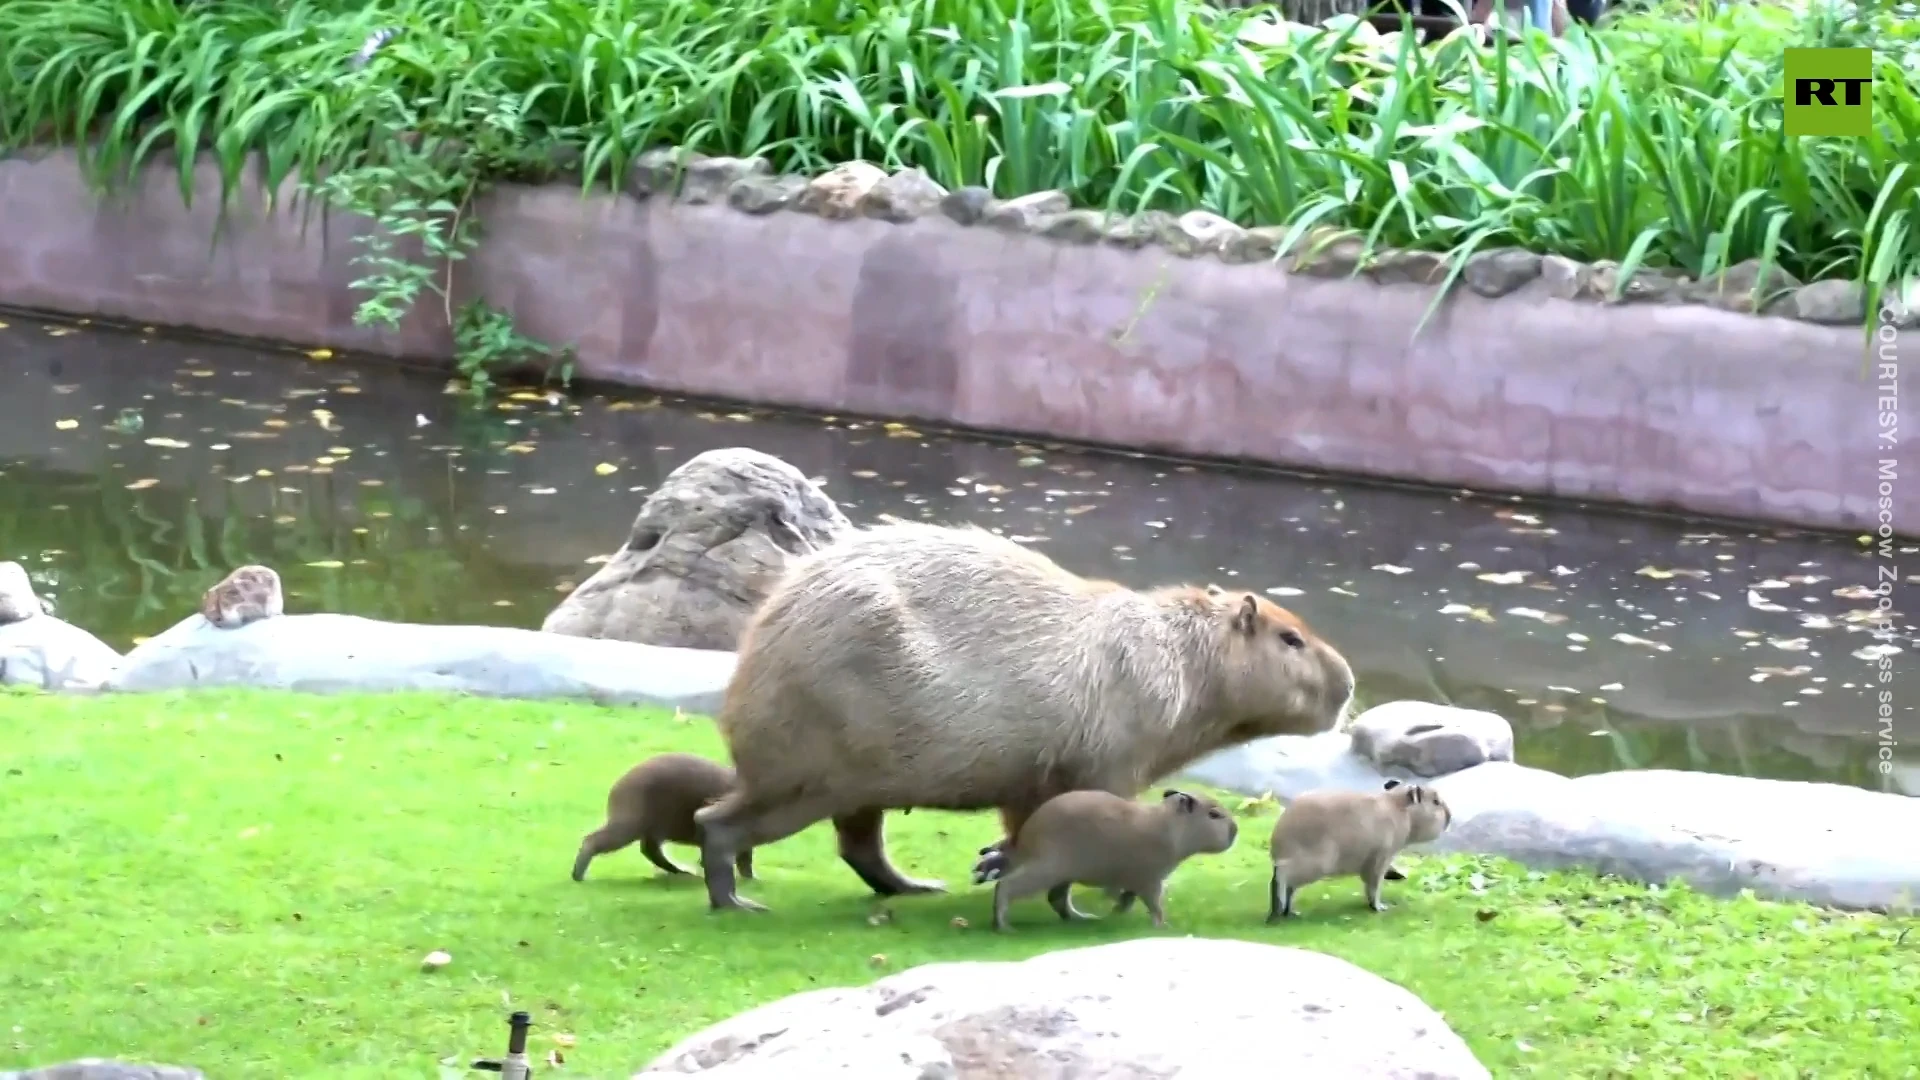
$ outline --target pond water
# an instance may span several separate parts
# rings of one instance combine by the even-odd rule
[[[889,516],[978,523],[1033,543],[1073,570],[1142,586],[1181,580],[1259,589],[1300,612],[1352,658],[1365,702],[1412,696],[1498,711],[1515,724],[1519,761],[1575,775],[1627,767],[1672,767],[1920,792],[1920,683],[1910,669],[1915,629],[1904,613],[1880,640],[1871,631],[1873,558],[1852,540],[1700,526],[1492,498],[1345,485],[1029,443],[994,442],[893,425],[636,395],[521,395],[476,412],[441,377],[320,357],[4,315],[0,346],[0,558],[23,561],[59,614],[124,649],[193,612],[202,591],[236,564],[268,563],[284,575],[291,611],[327,610],[404,621],[538,626],[547,611],[619,544],[646,494],[670,470],[701,450],[743,444],[780,456],[816,478],[856,522]],[[1891,690],[1893,769],[1882,770],[1878,690]],[[1891,682],[1878,683],[1876,651],[1891,647]]]

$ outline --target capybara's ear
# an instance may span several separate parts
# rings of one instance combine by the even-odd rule
[[[1234,617],[1232,625],[1234,630],[1250,637],[1257,632],[1258,622],[1258,600],[1253,594],[1248,593],[1243,596],[1242,602]]]
[[[1390,791],[1400,786],[1402,782],[1398,779],[1386,779],[1384,786],[1384,790]]]

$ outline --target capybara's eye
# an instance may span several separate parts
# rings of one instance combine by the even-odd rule
[[[1219,819],[1224,816],[1222,810],[1214,809],[1209,811],[1210,818]]]
[[[1292,630],[1284,630],[1280,632],[1281,639],[1289,646],[1296,649],[1304,647],[1304,641],[1300,634]]]

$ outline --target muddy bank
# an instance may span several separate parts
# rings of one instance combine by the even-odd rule
[[[1488,264],[1414,337],[1431,297],[1432,263],[1403,258],[1347,278],[1336,252],[1292,273],[1269,261],[1274,238],[1188,218],[1108,229],[1040,203],[963,212],[891,196],[885,221],[867,204],[798,211],[802,186],[710,169],[695,197],[581,196],[573,186],[502,187],[476,206],[489,240],[456,274],[456,301],[480,295],[511,312],[523,332],[576,348],[582,375],[618,383],[783,405],[921,419],[985,429],[1437,484],[1563,496],[1855,531],[1877,526],[1878,460],[1911,459],[1920,435],[1877,446],[1879,408],[1859,326],[1836,325],[1847,300],[1797,291],[1762,317],[1703,287],[1653,281],[1628,290],[1648,302],[1604,303],[1609,270],[1557,260]],[[270,215],[252,173],[222,219],[217,171],[203,163],[190,209],[170,165],[146,170],[131,190],[100,200],[88,193],[68,152],[0,160],[0,212],[18,225],[0,237],[0,303],[433,360],[451,352],[443,315],[426,304],[395,333],[354,326],[352,239],[367,221],[303,213],[290,187]],[[1895,500],[1893,527],[1920,533],[1920,501]],[[1887,331],[1889,353],[1913,348],[1915,333]],[[1920,390],[1906,364],[1897,389]]]

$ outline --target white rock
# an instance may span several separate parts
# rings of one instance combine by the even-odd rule
[[[1354,752],[1383,769],[1404,769],[1420,777],[1437,777],[1492,761],[1512,761],[1514,736],[1509,722],[1495,713],[1415,700],[1387,702],[1364,712],[1350,725]]]
[[[1331,732],[1322,735],[1271,737],[1209,755],[1185,770],[1183,774],[1204,783],[1251,796],[1271,794],[1284,805],[1306,791],[1327,788],[1378,791],[1389,777],[1409,779],[1403,771],[1387,773],[1353,753],[1351,739],[1347,733]]]
[[[863,1080],[984,1080],[993,1076],[1028,1080],[1151,1080],[1170,1077],[1286,1076],[1292,1080],[1444,1080],[1491,1075],[1439,1015],[1407,990],[1338,958],[1300,949],[1237,940],[1161,937],[1053,952],[1024,961],[938,963],[904,971],[863,988],[811,990],[744,1013],[682,1041],[637,1075],[697,1074],[730,1080],[845,1077]]]
[[[233,629],[216,629],[197,613],[128,653],[107,689],[145,692],[193,686],[240,686],[315,692],[427,690],[515,698],[576,698],[608,703],[674,706],[707,714],[717,708],[734,663],[732,652],[669,648],[497,627],[395,623],[337,614],[289,614]]]
[[[111,678],[122,658],[116,651],[89,632],[50,615],[41,614],[16,622],[0,624],[0,684],[30,685],[50,690],[95,691]]]

